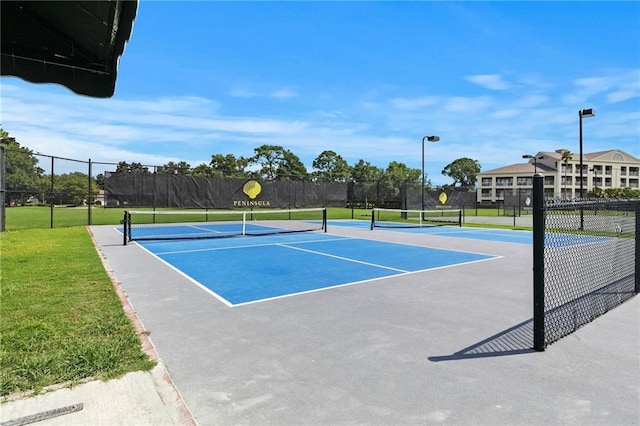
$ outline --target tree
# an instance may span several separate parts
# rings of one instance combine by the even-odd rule
[[[275,180],[277,173],[277,167],[283,157],[284,148],[276,145],[268,145],[266,144],[254,149],[255,156],[251,158],[251,163],[258,164],[262,167],[259,172],[266,180]]]
[[[213,176],[214,174],[213,170],[210,165],[204,164],[206,163],[202,163],[192,169],[192,175],[195,176],[205,177],[208,176]]]
[[[104,174],[101,173],[97,175],[96,176],[95,181],[96,185],[100,190],[104,190],[105,188],[105,184],[106,176],[105,178]]]
[[[184,161],[182,161],[175,163],[172,161],[162,166],[158,167],[157,173],[169,174],[184,175],[191,175],[191,165]]]
[[[308,175],[306,168],[298,156],[289,150],[284,149],[282,159],[278,165],[276,173],[276,180],[305,180]]]
[[[313,161],[312,165],[316,172],[314,172],[314,177],[320,180],[328,182],[343,182],[349,179],[351,171],[347,162],[338,154],[330,150],[325,150]]]
[[[406,164],[394,161],[389,164],[382,177],[378,182],[377,193],[377,197],[381,207],[392,207],[397,208],[401,207],[400,200],[402,199],[401,190],[405,182],[409,185],[415,187],[420,187],[421,181],[421,170],[409,168]]]
[[[211,174],[216,176],[239,177],[245,177],[249,174],[245,170],[251,160],[241,156],[237,158],[232,154],[223,155],[221,154],[212,155],[210,163]]]
[[[449,164],[442,170],[442,174],[446,176],[451,177],[454,181],[453,185],[455,186],[459,184],[459,186],[472,188],[476,186],[477,176],[481,171],[481,166],[478,161],[467,157],[463,157],[455,160]]]
[[[557,151],[557,152],[561,154],[561,160],[564,164],[564,197],[567,197],[567,170],[568,162],[573,159],[572,158],[572,153],[567,149],[561,149]]]
[[[10,205],[15,204],[24,204],[30,197],[34,196],[41,195],[43,190],[41,183],[44,170],[38,166],[38,160],[33,154],[31,150],[21,146],[14,138],[9,136],[9,133],[0,127],[0,145],[4,146],[6,150],[5,186],[6,190],[5,202]]]
[[[64,204],[78,206],[83,205],[87,197],[87,192],[88,178],[87,174],[80,172],[74,172],[72,173],[59,175],[55,176],[54,183],[55,200],[53,201],[57,204]],[[95,198],[98,192],[95,185],[95,183],[92,179],[92,198]]]
[[[384,174],[384,170],[360,159],[354,166],[350,168],[352,185],[349,186],[348,193],[349,200],[355,205],[359,205],[369,209],[378,198],[378,183]]]
[[[282,146],[274,145],[263,145],[254,149],[255,155],[250,160],[250,162],[261,166],[259,172],[264,179],[271,180],[279,180],[292,179],[301,180],[306,178],[307,174],[306,168],[299,158],[292,152],[283,148]]]
[[[385,172],[384,178],[392,181],[398,184],[405,181],[410,184],[421,183],[421,170],[409,168],[406,164],[393,161],[389,163],[389,164]]]
[[[369,162],[365,162],[362,158],[351,168],[351,180],[355,182],[369,182],[378,181],[384,174],[384,170],[376,166],[371,165]]]
[[[116,173],[150,173],[148,167],[144,166],[140,163],[133,163],[129,164],[124,161],[122,161],[117,164]]]

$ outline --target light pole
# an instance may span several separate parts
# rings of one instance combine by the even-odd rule
[[[591,109],[582,109],[578,111],[579,115],[579,165],[580,169],[579,176],[580,182],[579,186],[580,190],[580,201],[582,201],[584,197],[584,193],[583,172],[583,148],[582,121],[583,117],[591,117],[595,116],[595,110],[590,108]],[[580,230],[584,230],[584,211],[582,207],[580,210]]]
[[[521,157],[524,159],[533,159],[534,163],[534,173],[537,173],[537,160],[540,159],[544,159],[544,156],[543,156],[524,155]]]
[[[440,140],[439,136],[424,136],[422,139],[422,188],[421,192],[422,196],[421,201],[421,209],[424,210],[425,208],[424,194],[425,188],[425,153],[424,155],[425,147],[425,141],[433,142],[437,142]]]
[[[582,121],[583,117],[591,117],[595,116],[595,109],[580,109],[579,112],[579,163],[580,170],[579,174],[580,184],[580,199],[582,200],[584,196],[583,179],[583,142]]]

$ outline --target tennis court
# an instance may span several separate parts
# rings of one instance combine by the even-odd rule
[[[140,241],[140,245],[222,301],[231,306],[375,280],[380,278],[493,259],[496,256],[467,252],[432,248],[315,233],[269,235],[261,238],[246,237],[214,239],[167,241]]]
[[[392,227],[376,229],[372,232],[383,232],[387,231],[429,235],[461,238],[521,244],[532,244],[532,231],[506,230],[486,228],[481,228],[446,226],[425,226],[423,227]],[[352,227],[369,230],[371,226],[369,220],[329,220],[329,226],[341,226]]]
[[[637,344],[638,314],[637,298],[556,343],[543,354],[532,349],[532,254],[530,233],[446,226],[371,231],[366,221],[329,221],[327,231],[199,240],[142,241],[122,246],[122,234],[112,227],[92,227],[92,232],[108,266],[130,301],[198,424],[296,425],[303,424],[465,424],[554,424],[632,424],[638,420],[637,392],[640,355]]]

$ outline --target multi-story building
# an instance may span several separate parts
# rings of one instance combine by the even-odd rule
[[[526,163],[514,164],[480,173],[477,177],[478,186],[477,193],[477,203],[487,204],[501,202],[511,197],[517,197],[523,192],[530,192],[532,188],[532,175],[537,172],[544,175],[544,191],[546,197],[566,199],[580,198],[580,155],[563,149],[559,149],[554,152],[539,152]],[[582,175],[584,196],[595,188],[625,188],[640,189],[640,159],[618,149],[589,153],[583,153],[583,168]]]

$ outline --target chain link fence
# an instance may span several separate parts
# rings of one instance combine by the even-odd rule
[[[469,222],[495,224],[494,216],[503,216],[511,219],[499,222],[504,225],[522,225],[520,217],[531,211],[525,209],[524,194],[516,200],[522,206],[491,206],[485,209],[477,204],[475,191],[465,188],[421,189],[421,182],[408,182],[387,176],[375,181],[357,182],[324,182],[320,180],[303,179],[299,176],[280,176],[275,180],[265,180],[256,174],[240,178],[228,176],[195,176],[174,172],[164,172],[164,167],[134,163],[137,170],[117,171],[123,164],[88,160],[81,160],[43,154],[26,149],[9,147],[2,150],[5,158],[0,170],[1,188],[0,231],[5,229],[5,207],[16,210],[11,212],[10,218],[20,217],[20,227],[36,228],[87,225],[109,221],[111,216],[105,209],[114,208],[207,208],[215,209],[339,207],[351,209],[353,218],[357,209],[369,209],[373,207],[410,209],[429,209],[448,208],[463,209]],[[250,193],[254,198],[248,197],[244,186],[249,181],[256,181],[260,187],[259,195],[255,194],[255,185]],[[16,209],[23,206],[34,206],[36,210]]]
[[[557,202],[544,201],[542,195],[537,195],[534,181],[534,348],[541,351],[548,345],[564,337],[635,296],[640,290],[639,278],[640,246],[640,200],[606,199],[589,201]]]

